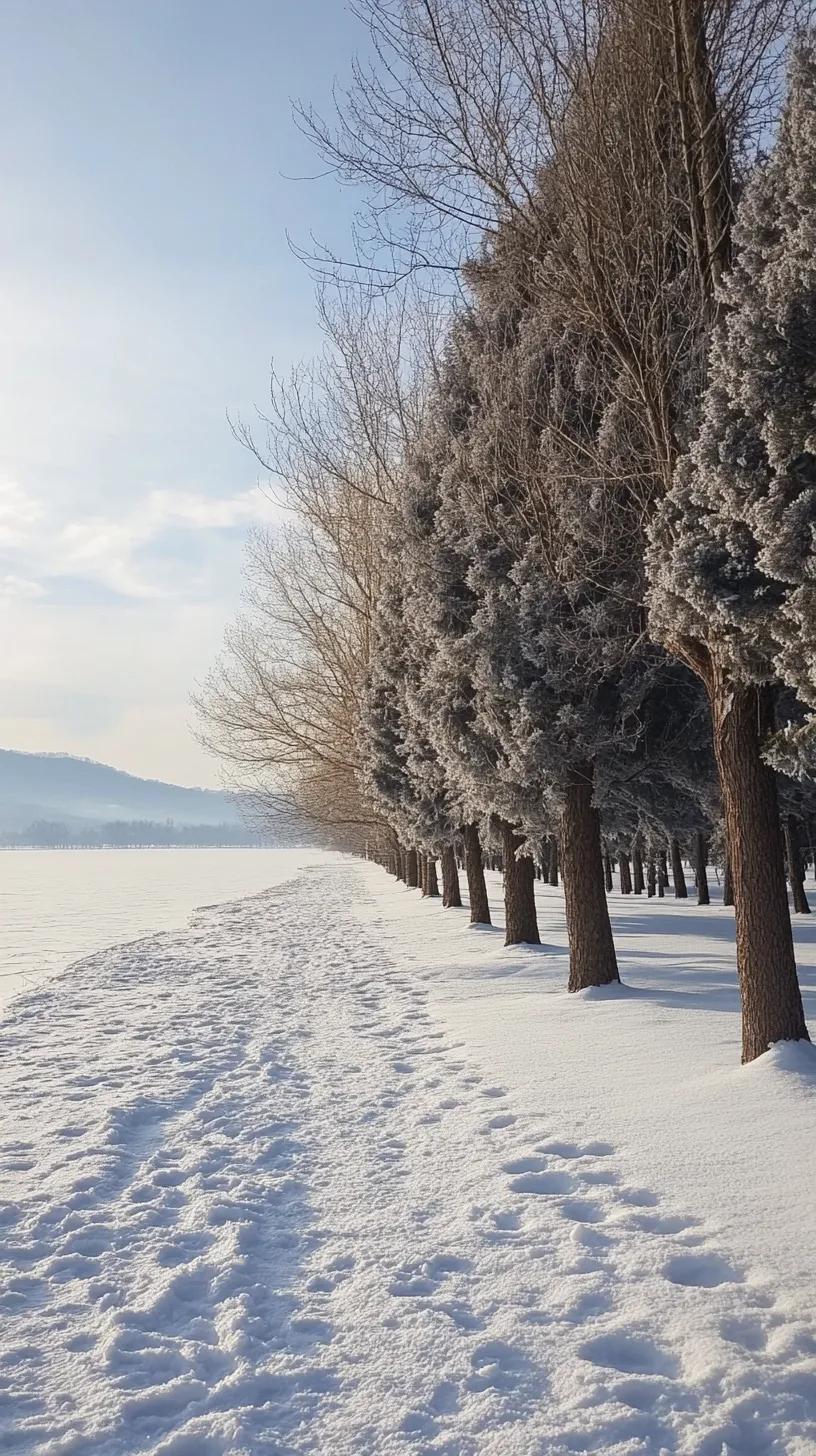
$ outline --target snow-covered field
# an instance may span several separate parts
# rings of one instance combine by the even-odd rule
[[[780,1453],[816,1453],[816,1053],[787,1048],[741,1071],[730,911],[612,896],[624,978],[637,989],[599,997],[567,998],[561,892],[541,890],[542,950],[504,950],[500,931],[468,929],[466,917],[394,884],[378,868],[336,858],[261,896],[197,912],[190,928],[101,953],[12,1006],[2,1026],[0,1257],[0,1449],[51,1456],[264,1456],[434,1452],[460,1456],[564,1456],[568,1453]],[[797,925],[809,1011],[814,1009],[815,926]]]
[[[218,848],[169,848],[33,849],[0,851],[0,1010],[21,991],[33,988],[79,959],[108,946],[146,934],[185,925],[193,909],[203,902],[223,902],[260,891],[289,878],[302,863],[320,861],[326,853],[316,849]]]

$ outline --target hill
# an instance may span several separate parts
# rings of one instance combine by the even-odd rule
[[[240,810],[231,796],[221,791],[186,787],[142,778],[88,759],[62,754],[42,754],[0,749],[0,833],[21,832],[36,821],[56,821],[73,828],[93,828],[115,821],[154,821],[162,824],[169,820],[183,827],[226,825],[237,831],[242,825]],[[247,842],[256,838],[247,831]]]

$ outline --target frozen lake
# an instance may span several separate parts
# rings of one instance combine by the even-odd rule
[[[0,1009],[22,990],[29,989],[94,951],[158,931],[183,927],[196,906],[228,901],[259,892],[291,878],[302,865],[321,862],[326,853],[319,850],[235,849],[165,849],[25,850],[0,852]]]

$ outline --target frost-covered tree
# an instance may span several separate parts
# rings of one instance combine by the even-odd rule
[[[412,643],[413,671],[404,678],[404,695],[409,753],[426,770],[433,764],[431,776],[452,818],[458,819],[467,875],[471,923],[490,924],[479,823],[490,818],[488,776],[461,774],[461,759],[471,763],[471,730],[474,689],[460,644],[472,617],[476,597],[467,579],[470,561],[460,542],[440,525],[441,477],[478,403],[467,371],[459,328],[454,329],[444,354],[434,402],[403,478],[401,497],[401,538],[397,569],[401,577],[404,635]],[[530,903],[522,925],[510,911],[507,928],[509,940],[529,938]],[[510,907],[515,865],[505,866],[505,892]],[[532,926],[536,911],[532,900]]]
[[[586,729],[610,680],[587,665],[587,646],[597,638],[601,598],[584,584],[583,600],[575,578],[559,575],[528,515],[538,509],[529,492],[530,475],[551,469],[554,485],[560,461],[543,447],[541,403],[543,394],[569,393],[571,365],[551,337],[523,360],[520,345],[524,313],[523,288],[507,256],[479,270],[476,306],[458,328],[454,346],[459,377],[453,368],[450,386],[457,400],[468,400],[465,412],[447,407],[452,422],[447,463],[440,473],[439,500],[426,550],[431,564],[425,583],[440,640],[428,666],[429,699],[435,703],[441,751],[463,797],[492,819],[502,839],[509,939],[536,940],[532,849],[563,815],[562,793],[580,804],[590,822],[594,859],[583,841],[574,859],[567,839],[562,847],[571,930],[574,987],[618,978],[603,886],[597,813],[592,804],[592,755],[585,757]],[[569,533],[553,523],[554,532],[561,535],[557,554],[568,555]],[[580,702],[593,676],[594,703]]]
[[[410,693],[418,674],[417,645],[411,634],[405,610],[405,585],[402,579],[401,551],[394,542],[388,557],[393,573],[383,588],[374,616],[372,651],[363,698],[360,725],[362,755],[361,784],[366,798],[379,809],[400,840],[434,859],[441,855],[445,906],[461,905],[454,845],[462,823],[461,807],[449,788],[442,765],[421,718],[412,707]]]
[[[776,780],[765,758],[776,747],[778,762],[807,757],[816,726],[813,713],[775,738],[774,684],[782,679],[816,710],[816,301],[816,51],[813,35],[798,45],[791,63],[788,97],[774,151],[750,181],[740,204],[734,236],[736,262],[721,294],[722,317],[714,337],[700,433],[677,469],[674,483],[653,528],[651,610],[652,630],[701,674],[710,695],[736,909],[738,965],[743,995],[743,1058],[750,1061],[776,1040],[806,1038],[787,904]]]
[[[407,564],[411,576],[414,630],[424,642],[424,670],[414,692],[414,706],[426,719],[469,826],[483,819],[502,849],[507,943],[538,943],[531,840],[539,841],[547,822],[540,784],[514,775],[502,726],[487,725],[482,710],[485,685],[480,677],[484,664],[476,638],[494,601],[478,578],[479,547],[459,486],[462,473],[468,471],[472,432],[483,410],[472,368],[479,350],[479,331],[471,315],[457,322],[449,344],[432,423],[406,492]],[[512,612],[506,647],[513,655],[518,634]],[[482,530],[483,543],[490,532]]]

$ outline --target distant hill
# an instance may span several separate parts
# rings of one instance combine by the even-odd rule
[[[258,841],[255,832],[244,830],[238,806],[228,794],[219,791],[185,787],[141,778],[88,759],[59,754],[42,754],[0,749],[0,834],[19,833],[38,821],[49,821],[77,829],[93,829],[119,821],[151,821],[166,826],[168,821],[185,828],[225,825],[249,843]]]

